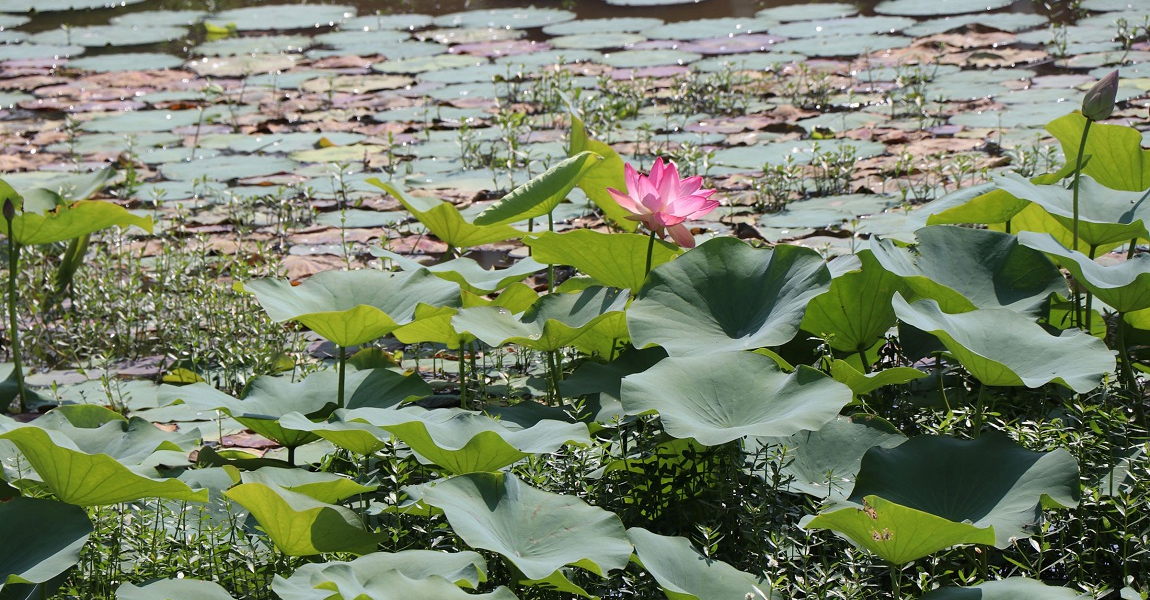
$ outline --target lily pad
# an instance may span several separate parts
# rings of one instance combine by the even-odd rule
[[[573,20],[578,16],[573,12],[565,10],[546,8],[524,7],[526,8],[511,8],[478,10],[446,14],[436,18],[434,22],[438,27],[531,29]]]
[[[673,261],[653,269],[627,314],[628,327],[635,346],[641,348],[656,344],[664,347],[671,356],[691,356],[780,345],[795,338],[808,301],[829,289],[831,277],[820,256],[812,250],[782,244],[772,249],[755,249],[734,238],[715,238],[704,243]]]
[[[645,36],[652,39],[683,40],[698,40],[702,39],[766,33],[769,28],[774,28],[778,23],[772,19],[757,17],[725,17],[721,18],[709,18],[674,22],[645,29],[641,33]]]
[[[795,21],[801,21],[831,19],[850,17],[856,15],[859,9],[855,4],[827,2],[813,4],[800,4],[770,7],[756,12],[754,16],[773,19],[783,23]]]
[[[239,31],[258,31],[306,29],[337,25],[355,16],[356,10],[354,6],[338,5],[292,5],[268,5],[238,8],[218,12],[206,18],[205,23],[221,28],[233,28]]]
[[[53,29],[34,34],[29,39],[31,43],[50,45],[76,45],[88,47],[122,46],[160,43],[178,39],[186,35],[189,31],[184,27],[154,25],[145,27],[139,27],[128,25],[96,25],[92,26]]]
[[[703,356],[664,359],[646,371],[625,377],[622,381],[620,399],[627,414],[658,412],[666,433],[677,438],[693,438],[704,445],[715,446],[747,436],[787,436],[802,430],[818,430],[834,417],[853,398],[848,388],[811,367],[801,366],[793,373],[786,375],[773,359],[753,353],[716,353]]]
[[[617,69],[653,67],[672,65],[686,65],[700,59],[702,54],[671,49],[663,50],[626,50],[603,55],[599,62]]]
[[[985,385],[1040,387],[1051,382],[1059,383],[1082,394],[1099,386],[1103,378],[1114,371],[1115,357],[1102,340],[1082,333],[1068,331],[1057,337],[1051,335],[1029,318],[1007,309],[983,309],[957,314],[945,314],[936,302],[928,299],[909,304],[897,293],[893,301],[895,312],[901,321],[921,330],[934,334],[970,373]]]
[[[294,52],[300,52],[313,44],[312,40],[309,36],[297,35],[269,35],[267,36],[251,36],[219,39],[205,42],[194,47],[192,51],[194,55],[205,56],[232,56],[252,54],[270,54]]]
[[[616,17],[612,18],[580,19],[548,25],[543,28],[543,33],[550,36],[569,36],[587,34],[635,33],[664,24],[661,19],[653,17]]]
[[[177,68],[183,64],[183,59],[165,54],[140,52],[142,53],[118,54],[104,54],[74,59],[69,60],[68,67],[76,69],[97,72],[112,72],[142,70],[160,70]]]
[[[944,15],[956,15],[989,11],[1006,7],[1012,4],[1017,0],[942,0],[926,3],[916,0],[884,0],[876,5],[874,11],[879,14],[921,17]]]

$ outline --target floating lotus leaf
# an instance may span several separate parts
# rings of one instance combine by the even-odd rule
[[[228,490],[225,495],[249,510],[280,551],[291,556],[309,556],[326,552],[348,552],[360,555],[374,552],[386,534],[366,532],[360,523],[359,516],[347,508],[322,502],[304,494],[293,492],[277,486],[268,486],[261,483],[244,483]]]
[[[929,298],[938,302],[946,312],[959,312],[980,308],[1008,308],[1019,313],[1032,313],[1038,311],[1052,293],[1065,292],[1066,282],[1055,266],[1043,254],[1019,244],[1015,236],[999,232],[947,226],[930,226],[914,232],[919,241],[913,252],[899,247],[889,240],[871,240],[870,249],[883,268],[903,278],[914,293],[911,299]]]
[[[207,56],[231,56],[251,54],[271,54],[293,52],[299,52],[312,45],[312,37],[300,35],[270,35],[268,36],[252,36],[225,38],[205,42],[195,47],[192,51],[194,55]]]
[[[311,472],[300,469],[270,468],[263,468],[239,474],[243,483],[261,483],[270,487],[276,486],[308,496],[320,502],[335,504],[354,496],[374,491],[379,485],[364,486],[350,479],[333,473]]]
[[[114,72],[140,70],[159,70],[179,68],[185,60],[168,54],[140,52],[138,53],[108,54],[72,59],[68,60],[68,68],[96,72]]]
[[[58,445],[46,430],[35,427],[18,427],[0,435],[0,439],[5,439],[13,443],[25,456],[45,485],[60,501],[80,506],[102,506],[144,498],[162,498],[206,502],[208,498],[208,490],[194,491],[184,483],[175,479],[157,480],[137,474],[116,460],[104,454],[90,454]]]
[[[447,14],[438,17],[433,21],[437,26],[444,27],[477,28],[498,28],[529,29],[574,20],[577,15],[572,11],[548,8],[524,7],[522,8],[504,8],[466,11]]]
[[[913,367],[894,367],[871,373],[864,373],[859,371],[847,361],[837,359],[831,364],[831,377],[848,386],[856,397],[867,394],[881,387],[892,385],[901,385],[927,376],[927,374]]]
[[[736,569],[725,562],[704,556],[686,538],[659,535],[638,527],[627,529],[627,537],[634,546],[637,560],[656,580],[670,600],[704,600],[722,598],[754,598],[758,600],[769,600],[777,596],[772,593],[770,581]]]
[[[1076,281],[1112,308],[1122,313],[1150,308],[1150,255],[1141,254],[1119,264],[1107,267],[1097,263],[1084,254],[1067,249],[1049,235],[1030,232],[1019,232],[1019,240],[1021,244],[1043,252],[1052,257],[1062,266],[1068,269]]]
[[[81,549],[93,531],[93,526],[85,511],[79,507],[52,500],[18,497],[0,503],[0,538],[10,542],[0,546],[0,592],[13,585],[45,583],[66,571],[79,562]]]
[[[818,515],[803,526],[807,529],[830,529],[849,538],[857,544],[894,565],[901,565],[956,545],[969,544],[994,544],[996,531],[990,526],[981,527],[967,523],[957,522],[892,502],[875,495],[863,497],[861,508],[846,508]]]
[[[620,400],[627,414],[658,413],[666,433],[678,438],[692,437],[705,445],[718,445],[747,436],[784,436],[803,430],[817,430],[833,418],[853,398],[848,388],[814,369],[802,365],[794,373],[786,374],[771,358],[752,353],[739,352],[665,359],[644,372],[628,376],[622,380]]]
[[[641,288],[646,278],[646,251],[650,241],[647,235],[620,233],[609,234],[586,229],[578,229],[564,233],[544,232],[538,235],[525,237],[523,242],[532,249],[532,257],[543,263],[570,265],[608,286],[636,290]],[[652,268],[672,260],[682,252],[676,245],[656,239],[651,261]]]
[[[686,65],[702,58],[701,54],[672,49],[652,49],[648,50],[625,50],[604,55],[598,61],[617,69],[659,67],[674,65]]]
[[[452,319],[452,327],[461,332],[467,332],[491,346],[500,346],[507,343],[514,343],[545,351],[557,350],[570,344],[591,327],[612,313],[623,311],[629,298],[628,294],[617,289],[594,286],[576,293],[560,293],[544,296],[518,317],[505,307],[485,306],[461,309]]]
[[[1084,154],[1090,157],[1083,167],[1082,174],[1089,176],[1106,188],[1135,192],[1150,189],[1150,150],[1141,149],[1142,136],[1139,131],[1131,127],[1094,122],[1087,137]],[[1076,111],[1047,124],[1046,128],[1061,144],[1067,165],[1075,164],[1086,118]]]
[[[1126,192],[1105,188],[1088,176],[1082,176],[1079,183],[1079,238],[1086,247],[1101,247],[1123,243],[1147,235],[1147,224],[1150,220],[1150,203],[1146,196],[1146,191]],[[1073,191],[1057,185],[1036,185],[1014,174],[1006,174],[995,178],[995,183],[1004,191],[1018,198],[1033,202],[1040,206],[1065,228],[1063,236],[1073,228]]]
[[[858,473],[863,455],[872,447],[895,447],[908,439],[890,423],[880,418],[857,413],[851,417],[837,416],[817,431],[801,431],[784,438],[770,437],[753,440],[760,446],[773,444],[785,447],[786,462],[783,471],[793,477],[787,485],[789,489],[822,498],[841,500],[849,496]],[[748,440],[748,449],[754,445]]]
[[[458,283],[463,290],[478,295],[487,294],[501,290],[511,284],[522,280],[529,275],[545,269],[546,265],[540,263],[529,257],[517,261],[512,265],[504,269],[487,269],[471,258],[463,257],[431,265],[424,265],[402,255],[382,249],[371,248],[372,255],[394,261],[403,271],[425,269],[443,279]]]
[[[770,18],[782,22],[803,21],[819,19],[830,19],[850,17],[858,14],[858,8],[855,4],[830,2],[828,3],[776,6],[757,11],[756,16]]]
[[[969,587],[946,587],[933,590],[922,596],[922,600],[1077,600],[1084,597],[1071,588],[1047,585],[1042,582],[1022,577],[1011,577],[1002,580],[988,581]]]
[[[202,179],[224,182],[240,179],[269,176],[281,173],[289,173],[294,171],[300,166],[297,162],[286,158],[272,155],[210,156],[206,157],[200,156],[190,161],[172,162],[159,167],[160,172],[166,179],[191,181]]]
[[[141,2],[144,0],[128,0],[123,2],[115,0],[7,0],[4,5],[4,11],[12,13],[29,12],[81,11],[93,9],[101,9],[119,7]]]
[[[625,170],[622,158],[606,143],[589,137],[581,119],[572,111],[569,115],[571,124],[569,156],[574,156],[585,151],[590,151],[601,157],[579,180],[578,185],[584,193],[604,214],[612,223],[628,232],[636,231],[639,222],[627,218],[631,213],[622,208],[607,191],[608,187],[620,190],[626,190]]]
[[[480,226],[467,222],[453,205],[431,198],[421,198],[408,196],[397,188],[376,178],[370,178],[366,182],[381,188],[401,202],[406,208],[438,238],[454,248],[466,248],[520,237],[525,233],[507,225],[494,225]]]
[[[625,567],[632,553],[623,525],[615,514],[587,504],[575,497],[540,491],[525,484],[510,473],[474,473],[452,477],[445,481],[404,488],[412,498],[443,510],[454,532],[471,547],[487,549],[501,554],[530,580],[544,580],[566,565],[581,567],[604,577],[607,572]]]
[[[1059,336],[1052,336],[1033,321],[1012,311],[1003,309],[984,309],[958,314],[946,314],[934,300],[922,300],[910,305],[897,293],[893,301],[896,314],[900,320],[918,329],[934,334],[971,374],[985,385],[1040,387],[1051,382],[1060,383],[1079,393],[1087,392],[1097,387],[1105,376],[1113,372],[1116,364],[1114,356],[1103,341],[1086,334],[1068,331]]]
[[[878,496],[907,507],[957,522],[968,522],[978,527],[994,526],[996,547],[1005,548],[1015,539],[1029,537],[1028,531],[1038,522],[1043,508],[1077,506],[1079,493],[1079,474],[1077,462],[1064,448],[1045,453],[1029,451],[999,432],[988,432],[973,440],[962,440],[941,436],[917,436],[894,448],[873,448],[864,455],[855,485],[849,501],[858,505],[865,497]]]
[[[354,16],[356,12],[354,6],[328,5],[308,5],[284,4],[237,8],[219,12],[205,18],[205,23],[222,28],[232,27],[240,31],[255,31],[308,29],[339,24]]]
[[[232,596],[221,586],[215,582],[183,578],[177,579],[158,580],[138,587],[130,583],[123,583],[116,591],[116,600],[233,600]]]
[[[436,277],[424,270],[401,273],[363,270],[359,271],[324,271],[316,274],[300,285],[294,286],[286,280],[257,280],[246,283],[244,289],[254,294],[273,321],[295,320],[308,327],[324,338],[340,346],[349,347],[379,338],[416,319],[430,316],[444,308],[459,306],[459,285]]]
[[[460,409],[444,409],[428,410],[412,407],[403,410],[359,409],[341,413],[342,420],[351,422],[360,421],[380,428],[396,436],[420,456],[452,473],[467,473],[481,471],[494,471],[534,454],[553,453],[567,443],[591,445],[586,424],[551,420],[544,420],[527,427],[510,422],[505,423],[484,415]]]
[[[103,47],[145,44],[156,44],[179,39],[187,34],[187,27],[167,26],[156,26],[140,27],[129,25],[94,25],[77,27],[51,29],[34,34],[29,38],[29,42],[42,44],[79,45],[87,47]]]
[[[646,29],[641,32],[644,36],[652,39],[669,40],[698,40],[710,38],[724,38],[743,35],[764,33],[778,24],[774,19],[755,17],[728,17],[696,19],[664,24]]]
[[[563,201],[584,175],[601,161],[602,157],[590,151],[584,151],[561,161],[534,178],[516,188],[475,217],[474,224],[481,226],[500,225],[544,216],[552,211]]]
[[[875,5],[875,12],[881,14],[923,17],[941,15],[956,15],[983,12],[1005,7],[1012,4],[1017,0],[938,0],[937,2],[925,3],[915,0],[885,0]]]
[[[863,250],[858,255],[862,262],[862,268],[835,277],[831,282],[829,291],[812,299],[808,305],[802,323],[803,329],[827,340],[833,349],[845,352],[863,352],[882,339],[896,321],[890,301],[895,292],[908,293],[910,287],[899,276],[882,268],[871,251]]]
[[[820,256],[811,249],[781,244],[772,249],[756,249],[735,238],[715,238],[700,245],[673,261],[655,268],[627,312],[628,325],[633,343],[640,348],[656,344],[664,347],[671,356],[691,356],[780,345],[796,337],[808,301],[829,289],[831,276]]]
[[[463,587],[475,588],[485,579],[486,563],[480,554],[469,551],[450,553],[427,550],[406,550],[398,553],[376,552],[348,562],[329,562],[303,565],[286,578],[276,575],[271,587],[282,600],[329,600],[334,592],[338,598],[359,599],[363,593],[368,598],[399,598],[387,584],[391,583],[392,577],[378,577],[381,573],[396,572],[412,580],[421,580],[436,577]]]

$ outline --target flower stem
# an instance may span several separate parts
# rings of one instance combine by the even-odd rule
[[[13,235],[13,219],[8,217],[7,222],[8,256],[9,260],[8,299],[9,335],[11,346],[11,352],[17,389],[18,413],[24,413],[27,408],[26,395],[21,356],[17,315],[17,288],[16,284],[18,272],[20,246],[15,243]]]
[[[655,242],[656,232],[651,230],[649,238],[646,257],[645,270],[645,275],[650,273],[652,266],[653,250]]]
[[[1087,117],[1083,130],[1076,159],[1072,185],[1072,236],[1073,242],[1072,249],[1077,251],[1079,242],[1079,183],[1084,157],[1085,148],[1092,121]],[[1079,301],[1079,293],[1076,287],[1073,294],[1074,299],[1076,324],[1081,327],[1083,323],[1081,308]]]
[[[338,367],[337,408],[345,408],[345,379],[346,357],[346,348],[340,344],[339,348]]]

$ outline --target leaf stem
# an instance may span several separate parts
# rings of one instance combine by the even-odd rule
[[[26,394],[20,347],[17,313],[17,279],[19,264],[20,245],[14,241],[13,232],[13,218],[7,218],[7,233],[9,266],[8,291],[9,339],[11,346],[11,352],[17,389],[18,412],[23,413],[27,410]]]
[[[1073,250],[1077,251],[1079,242],[1079,183],[1086,144],[1092,121],[1087,117],[1075,162],[1075,167],[1072,184],[1072,209],[1073,213],[1072,228]],[[1073,290],[1075,309],[1076,325],[1081,327],[1083,323],[1081,308],[1079,301],[1079,293],[1077,287]]]
[[[465,345],[461,344],[458,351],[459,388],[460,398],[460,407],[466,410],[468,407],[468,402],[466,372]]]
[[[656,233],[655,231],[650,231],[646,256],[645,271],[645,275],[650,273],[652,266],[653,250],[655,241]]]
[[[339,348],[338,369],[337,407],[341,409],[345,407],[345,380],[346,358],[346,348],[340,344]]]

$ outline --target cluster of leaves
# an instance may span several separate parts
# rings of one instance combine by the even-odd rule
[[[547,216],[577,185],[621,228],[632,226],[603,195],[607,187],[621,188],[622,162],[610,148],[588,137],[576,118],[568,157],[468,221],[452,204],[413,198],[388,183],[376,182],[451,248],[450,254],[496,240],[521,238],[533,257],[503,270],[485,270],[464,255],[429,267],[401,258],[399,271],[329,271],[296,285],[274,278],[243,283],[273,320],[299,323],[339,347],[338,368],[302,378],[257,377],[236,397],[203,383],[164,388],[158,403],[226,415],[287,449],[286,461],[200,445],[198,432],[170,433],[96,405],[64,405],[28,424],[0,418],[3,476],[0,528],[29,543],[0,557],[2,597],[43,597],[62,585],[95,531],[86,510],[151,500],[243,508],[276,555],[271,590],[281,598],[520,597],[618,596],[686,598],[822,596],[868,597],[918,590],[935,599],[971,592],[990,597],[1074,597],[1073,586],[1092,591],[1129,585],[1142,577],[1145,418],[1137,349],[1149,305],[1145,262],[1132,248],[1150,234],[1139,211],[1150,185],[1142,176],[1147,158],[1128,128],[1099,124],[1076,112],[1049,125],[1076,168],[1029,180],[1003,176],[993,192],[963,194],[932,204],[911,248],[875,238],[855,255],[831,260],[799,246],[757,247],[733,238],[714,238],[688,251],[630,231],[525,232],[514,224]],[[347,357],[347,349],[387,336],[412,346],[441,345],[458,357],[456,395],[437,395],[419,370],[403,370],[378,351]],[[496,374],[476,360],[508,347],[543,357],[531,386],[545,402],[492,393]],[[117,598],[229,598],[221,585],[184,577],[145,581],[153,572],[118,586]],[[1094,263],[1094,254],[1127,243],[1131,259],[1113,268]],[[336,449],[321,461],[297,460],[307,447]],[[545,294],[521,282],[546,268]],[[1058,267],[1068,270],[1088,298],[1081,304]],[[54,522],[49,535],[32,533],[33,523]],[[557,282],[555,266],[578,275]],[[1104,303],[1117,317],[1094,313]]]

